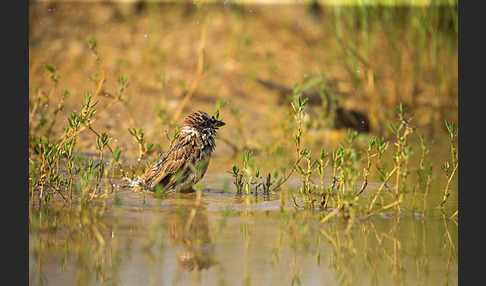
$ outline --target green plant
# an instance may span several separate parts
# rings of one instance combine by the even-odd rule
[[[132,168],[132,179],[139,167],[140,163],[142,159],[145,155],[148,152],[153,148],[154,144],[145,142],[145,133],[143,128],[139,129],[134,128],[130,129],[130,127],[128,130],[130,134],[134,137],[138,144],[139,154],[138,158],[137,159],[137,164],[133,170]],[[174,136],[175,140],[176,136]]]
[[[356,196],[360,195],[365,189],[367,187],[368,183],[368,178],[370,173],[371,163],[371,159],[377,155],[377,153],[371,155],[371,151],[374,147],[376,144],[376,137],[372,136],[370,140],[368,146],[364,146],[367,156],[367,162],[366,166],[363,171],[363,181],[362,185],[360,189],[356,194]]]
[[[302,93],[300,92],[298,84],[294,84],[294,96],[297,96],[297,106],[292,101],[291,104],[297,124],[297,128],[296,132],[293,137],[296,151],[297,158],[296,162],[299,162],[303,157],[301,152],[302,134],[303,130],[302,129],[302,125],[305,114],[304,110],[308,102],[308,98],[302,99]]]
[[[251,167],[254,165],[253,152],[246,149],[243,153],[243,166],[241,169],[235,164],[232,169],[232,172],[230,172],[234,178],[234,182],[233,182],[236,187],[236,190],[237,194],[241,194],[242,191],[246,181],[247,183],[251,181],[251,179],[246,179],[245,181],[245,175],[247,174],[247,170],[249,166]],[[248,190],[249,186],[247,186],[246,189],[248,193]]]
[[[431,167],[426,169],[424,165],[425,157],[426,154],[430,152],[430,147],[428,146],[426,138],[422,136],[420,136],[421,144],[421,151],[422,149],[420,160],[419,167],[416,172],[417,176],[417,182],[414,188],[414,193],[413,197],[412,210],[415,213],[417,209],[416,205],[417,193],[421,185],[425,182],[429,182],[431,174],[432,169],[432,165]],[[424,197],[424,213],[425,211],[426,201],[426,197]],[[427,188],[426,193],[428,190]]]
[[[317,169],[318,172],[320,177],[320,194],[322,198],[321,203],[321,208],[325,209],[327,206],[329,200],[330,194],[330,192],[325,190],[327,189],[324,186],[324,171],[326,167],[327,167],[329,163],[329,159],[327,158],[329,154],[324,152],[324,149],[321,149],[319,160],[316,160],[317,164],[318,164]]]
[[[458,153],[455,147],[454,142],[454,138],[458,135],[458,130],[455,126],[454,122],[449,122],[445,119],[445,123],[449,136],[449,140],[451,151],[452,162],[446,161],[441,167],[445,174],[447,181],[446,186],[444,190],[444,194],[441,204],[440,202],[440,207],[443,207],[447,200],[450,195],[449,187],[452,180],[458,168]]]
[[[108,111],[115,102],[122,101],[128,107],[127,100],[121,95],[128,85],[126,75],[118,78],[119,89],[115,96],[100,113],[96,107],[98,103],[97,98],[103,90],[105,79],[105,73],[100,59],[97,53],[97,44],[93,37],[88,37],[88,47],[95,57],[97,64],[101,69],[101,73],[96,72],[94,77],[89,77],[95,84],[96,91],[93,96],[89,91],[85,93],[80,112],[72,111],[67,119],[68,124],[63,128],[63,132],[56,138],[50,138],[56,119],[64,107],[67,99],[71,97],[71,92],[65,88],[57,105],[52,102],[55,94],[56,88],[59,83],[59,77],[56,72],[56,67],[46,64],[45,68],[51,74],[50,78],[54,84],[48,95],[36,87],[34,90],[35,98],[29,117],[29,175],[30,187],[29,191],[32,199],[37,195],[39,204],[48,203],[55,195],[59,195],[65,202],[75,200],[75,193],[79,194],[79,200],[89,202],[96,197],[100,197],[100,184],[104,177],[113,192],[113,179],[116,167],[123,173],[123,168],[120,162],[121,148],[112,149],[108,132],[99,132],[94,129],[93,124],[102,114]],[[99,153],[99,162],[95,165],[91,156],[85,163],[80,157],[75,155],[75,151],[79,134],[88,129],[95,137],[96,146]],[[105,167],[105,147],[109,150],[112,156],[107,170]],[[107,178],[108,170],[111,170],[111,176]],[[36,121],[36,113],[40,119]],[[48,106],[55,106],[49,110]]]
[[[312,160],[311,156],[311,152],[306,150],[302,150],[300,155],[304,158],[307,163],[307,169],[305,170],[298,165],[295,167],[298,174],[300,174],[302,180],[302,184],[300,188],[300,191],[302,195],[304,209],[305,208],[309,207],[314,208],[314,203],[316,199],[313,195],[316,187],[311,185],[311,176],[318,168],[313,167],[319,162],[316,160]],[[295,199],[294,200],[294,204],[297,205]]]
[[[396,113],[398,116],[399,122],[396,122],[395,125],[389,124],[391,130],[396,136],[396,142],[397,150],[393,157],[394,163],[397,169],[396,172],[395,193],[396,199],[404,191],[405,187],[405,180],[408,174],[408,161],[410,157],[411,153],[411,145],[409,144],[408,137],[415,131],[415,127],[411,125],[409,121],[410,117],[405,116],[402,104],[400,103],[396,109]]]

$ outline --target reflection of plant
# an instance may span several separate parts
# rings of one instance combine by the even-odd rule
[[[59,207],[54,204],[47,204],[40,207],[33,207],[29,209],[29,231],[32,244],[32,253],[33,263],[38,265],[32,271],[32,278],[38,278],[31,284],[49,284],[50,275],[46,275],[51,256],[53,252],[59,257],[58,267],[62,270],[71,267],[74,272],[75,284],[85,285],[94,282],[110,281],[116,284],[121,283],[119,268],[122,262],[123,251],[120,247],[119,238],[118,223],[109,224],[110,231],[106,232],[107,226],[99,220],[103,217],[104,208],[98,207],[92,207],[88,208],[71,205]],[[61,228],[61,232],[45,232],[41,230]]]

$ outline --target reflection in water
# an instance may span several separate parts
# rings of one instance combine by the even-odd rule
[[[56,273],[64,273],[74,282],[78,285],[86,285],[93,278],[104,283],[115,283],[120,282],[118,268],[121,261],[116,236],[110,234],[110,227],[112,234],[116,233],[116,223],[108,226],[102,220],[104,209],[100,207],[66,206],[49,205],[42,207],[30,207],[29,236],[29,261],[30,283],[41,285],[45,283],[54,284],[63,284],[63,277]]]
[[[309,285],[457,285],[457,221],[446,216],[422,220],[409,215],[393,217],[377,217],[361,222],[355,222],[351,228],[339,218],[332,218],[324,224],[318,223],[322,218],[320,212],[294,210],[290,205],[280,211],[278,200],[253,204],[251,211],[245,203],[234,204],[234,196],[230,194],[221,197],[224,207],[217,209],[209,194],[198,194],[189,197],[163,200],[148,197],[146,206],[109,207],[50,206],[41,208],[31,207],[29,226],[29,262],[30,284],[64,285],[68,281],[78,285],[95,284],[185,285],[190,284],[260,284]]]
[[[196,271],[209,268],[215,261],[213,257],[214,251],[209,233],[207,216],[204,212],[204,208],[197,205],[191,207],[185,206],[180,206],[171,211],[167,217],[167,221],[168,233],[172,242],[178,246],[177,253],[177,259],[180,266],[187,271]]]
[[[151,268],[148,278],[152,284],[160,279],[152,273],[160,272],[163,278],[170,270],[165,267],[163,262],[172,260],[170,256],[174,257],[181,269],[190,272],[196,272],[209,268],[216,263],[205,207],[201,206],[200,198],[186,200],[182,199],[175,205],[165,205],[157,209],[149,209],[139,213],[138,207],[126,208],[106,208],[102,206],[74,206],[53,204],[42,207],[30,206],[29,237],[29,269],[31,284],[61,284],[67,280],[81,285],[90,284],[94,281],[111,284],[123,284],[134,279],[135,275]],[[126,265],[130,265],[130,271],[121,271]]]

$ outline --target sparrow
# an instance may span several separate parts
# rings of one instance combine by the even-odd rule
[[[165,153],[156,161],[146,168],[145,172],[141,177],[144,190],[154,191],[156,186],[160,186],[166,194],[178,192],[189,192],[193,191],[192,186],[200,181],[203,177],[208,167],[211,155],[215,148],[215,138],[218,128],[226,124],[202,111],[197,111],[186,117],[179,131],[178,136],[173,143],[170,149]]]

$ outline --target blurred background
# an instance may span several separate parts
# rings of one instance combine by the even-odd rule
[[[29,1],[29,56],[30,110],[38,90],[48,94],[55,88],[48,110],[54,108],[62,96],[62,91],[67,88],[71,94],[53,127],[52,136],[61,133],[72,110],[79,111],[86,92],[97,94],[98,110],[111,106],[95,124],[97,130],[107,130],[114,139],[113,144],[122,148],[125,155],[139,151],[127,128],[144,128],[147,139],[157,145],[167,144],[164,134],[180,124],[184,116],[195,110],[204,110],[211,114],[220,106],[222,119],[228,123],[221,147],[224,153],[251,148],[272,152],[272,142],[279,140],[288,120],[294,85],[309,98],[305,127],[309,130],[309,141],[333,148],[343,137],[347,128],[379,136],[390,136],[388,123],[396,120],[395,110],[400,102],[421,133],[431,138],[445,134],[444,120],[457,122],[458,74],[458,26],[457,1],[406,1],[358,1],[132,1]],[[119,89],[117,79],[123,75],[127,77],[128,86],[123,93],[124,104],[111,104]],[[94,150],[94,139],[76,145],[81,150]],[[55,86],[45,65],[53,66],[59,79]],[[96,43],[96,56],[91,52],[86,39],[92,36]],[[98,90],[98,82],[103,75],[104,82],[102,90]]]

